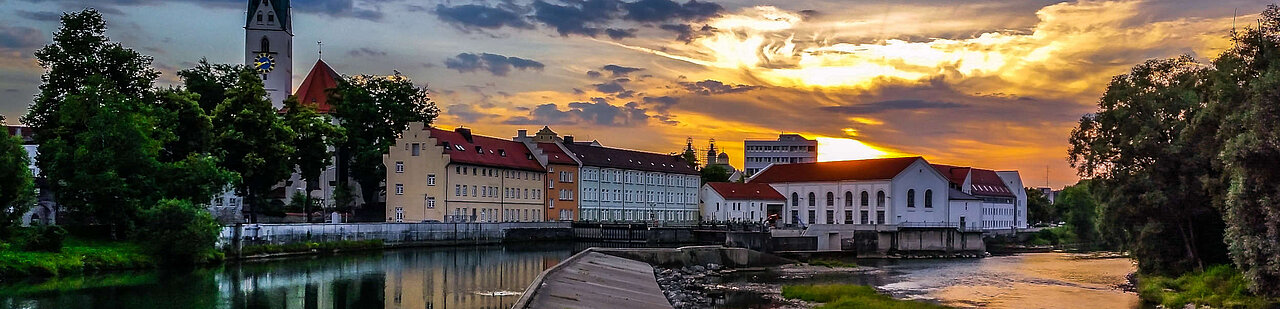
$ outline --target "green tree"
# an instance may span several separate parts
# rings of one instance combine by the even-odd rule
[[[1133,252],[1143,272],[1179,274],[1194,269],[1203,269],[1206,264],[1226,262],[1222,216],[1214,205],[1223,193],[1212,190],[1211,181],[1219,172],[1213,160],[1217,150],[1201,146],[1204,141],[1188,139],[1198,127],[1191,124],[1201,110],[1205,83],[1200,81],[1208,69],[1187,56],[1177,58],[1150,60],[1134,67],[1130,73],[1114,77],[1099,102],[1099,112],[1083,116],[1070,138],[1069,161],[1082,177],[1094,179],[1093,192],[1102,208],[1103,227],[1119,238],[1121,243]]]
[[[171,162],[184,160],[193,155],[200,156],[209,153],[209,144],[212,137],[212,120],[197,102],[199,95],[176,89],[159,90],[155,112],[160,131],[167,135],[160,138],[167,141],[162,147],[160,160],[164,162]]]
[[[0,237],[7,237],[11,228],[18,225],[22,216],[35,202],[35,189],[32,174],[29,168],[30,161],[27,153],[22,146],[21,138],[8,136],[7,132],[0,136],[0,211]],[[0,124],[3,124],[3,116],[0,116]]]
[[[238,83],[239,73],[244,70],[243,66],[224,64],[212,64],[206,59],[202,58],[195,67],[178,71],[177,75],[183,80],[184,89],[198,95],[197,102],[200,108],[207,113],[212,113],[227,97],[227,90],[232,88]]]
[[[205,262],[213,254],[220,227],[211,214],[204,208],[187,200],[164,199],[144,210],[140,216],[144,219],[140,229],[147,241],[142,244],[152,254],[161,258],[163,262],[170,264],[192,264]]]
[[[704,184],[710,182],[728,182],[730,175],[728,171],[724,166],[718,165],[710,165],[705,167],[700,170],[701,176],[701,183]]]
[[[1027,203],[1028,221],[1035,223],[1055,223],[1060,221],[1059,215],[1055,210],[1052,204],[1040,189],[1034,188],[1024,188],[1027,196]]]
[[[346,169],[349,174],[359,184],[363,198],[370,199],[386,189],[381,187],[386,172],[381,157],[394,143],[395,138],[412,122],[422,122],[428,125],[438,116],[439,110],[429,99],[425,88],[416,86],[409,78],[398,73],[390,76],[357,75],[339,80],[331,100],[334,106],[334,116],[342,120],[341,125],[346,135],[341,151],[345,153]],[[345,177],[339,177],[339,181],[345,182]]]
[[[1276,127],[1280,122],[1280,8],[1272,4],[1263,12],[1256,28],[1248,28],[1233,35],[1234,46],[1222,54],[1214,63],[1217,69],[1212,76],[1211,104],[1222,125],[1214,127],[1222,144],[1221,156],[1226,172],[1224,182],[1230,186],[1223,206],[1227,227],[1225,239],[1229,246],[1230,256],[1251,283],[1250,288],[1255,292],[1269,296],[1280,296],[1280,236],[1280,182],[1280,130]]]
[[[236,191],[248,201],[245,206],[250,215],[250,222],[257,222],[257,210],[267,204],[266,194],[278,183],[288,178],[294,169],[288,160],[294,151],[292,144],[295,134],[278,114],[269,99],[261,80],[254,71],[241,66],[236,85],[228,90],[226,99],[217,106],[213,114],[214,132],[212,142],[214,152],[223,168],[238,173],[240,178],[236,185]]]
[[[334,153],[333,146],[340,144],[344,136],[341,128],[333,124],[330,118],[316,112],[313,106],[299,104],[296,97],[291,96],[284,101],[286,112],[284,116],[286,125],[292,129],[296,134],[291,143],[294,149],[293,155],[289,159],[300,173],[305,183],[306,193],[318,188],[320,175],[324,169],[333,164]],[[304,194],[301,209],[306,215],[307,222],[311,222],[311,203],[310,194]]]
[[[1098,203],[1092,193],[1089,180],[1082,180],[1075,185],[1064,188],[1058,196],[1058,204],[1063,212],[1063,217],[1068,227],[1077,237],[1079,241],[1087,243],[1100,241],[1098,226]]]

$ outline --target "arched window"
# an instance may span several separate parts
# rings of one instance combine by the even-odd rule
[[[827,192],[826,195],[826,206],[834,206],[834,196],[833,192]]]
[[[909,189],[907,192],[907,207],[916,207],[915,199],[915,193],[914,189]]]
[[[869,206],[869,194],[866,190],[861,192],[860,206],[865,207]]]
[[[814,192],[810,192],[808,195],[808,206],[812,207],[815,206],[816,206],[816,196]]]
[[[270,52],[270,44],[268,39],[265,36],[261,39],[260,44],[260,48],[261,52]]]
[[[924,199],[925,197],[924,203],[924,207],[927,208],[932,208],[933,206],[932,195],[933,197],[932,190],[928,188],[925,192]]]
[[[797,193],[793,192],[791,196],[791,206],[799,206],[799,200],[798,202],[799,196]]]
[[[877,194],[877,207],[884,207],[885,205],[886,197],[883,191],[878,191]]]
[[[854,202],[853,201],[853,197],[852,192],[848,191],[846,191],[845,196],[845,206],[848,207],[852,207]]]

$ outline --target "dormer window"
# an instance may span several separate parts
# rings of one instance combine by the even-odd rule
[[[262,14],[258,13],[260,14],[257,14],[257,20],[258,22],[262,22],[263,20]]]
[[[475,150],[478,154],[482,154],[484,153],[481,147],[482,146],[475,146]]]
[[[501,150],[500,148],[499,153],[499,155],[503,157],[507,156],[506,155],[506,154],[505,150]]]
[[[270,14],[270,12],[267,16],[267,21],[270,22],[274,22],[274,14]]]

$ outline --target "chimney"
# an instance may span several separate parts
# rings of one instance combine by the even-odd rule
[[[564,143],[569,144],[573,144],[574,142],[574,137],[570,135],[566,135],[563,137]]]
[[[471,129],[463,127],[459,127],[454,131],[462,135],[467,142],[472,143],[473,143],[473,137],[471,133]]]
[[[527,130],[525,129],[521,129],[516,132],[518,132],[518,136],[516,137],[523,138],[527,137]]]

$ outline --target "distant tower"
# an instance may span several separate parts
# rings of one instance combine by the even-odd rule
[[[258,71],[264,82],[264,86],[274,106],[278,109],[283,107],[283,101],[287,96],[292,94],[292,42],[293,34],[292,30],[290,0],[249,0],[245,28],[245,46],[246,64]]]
[[[717,160],[718,160],[718,153],[715,144],[714,138],[709,140],[709,148],[706,156],[705,165],[708,166],[720,164]]]

